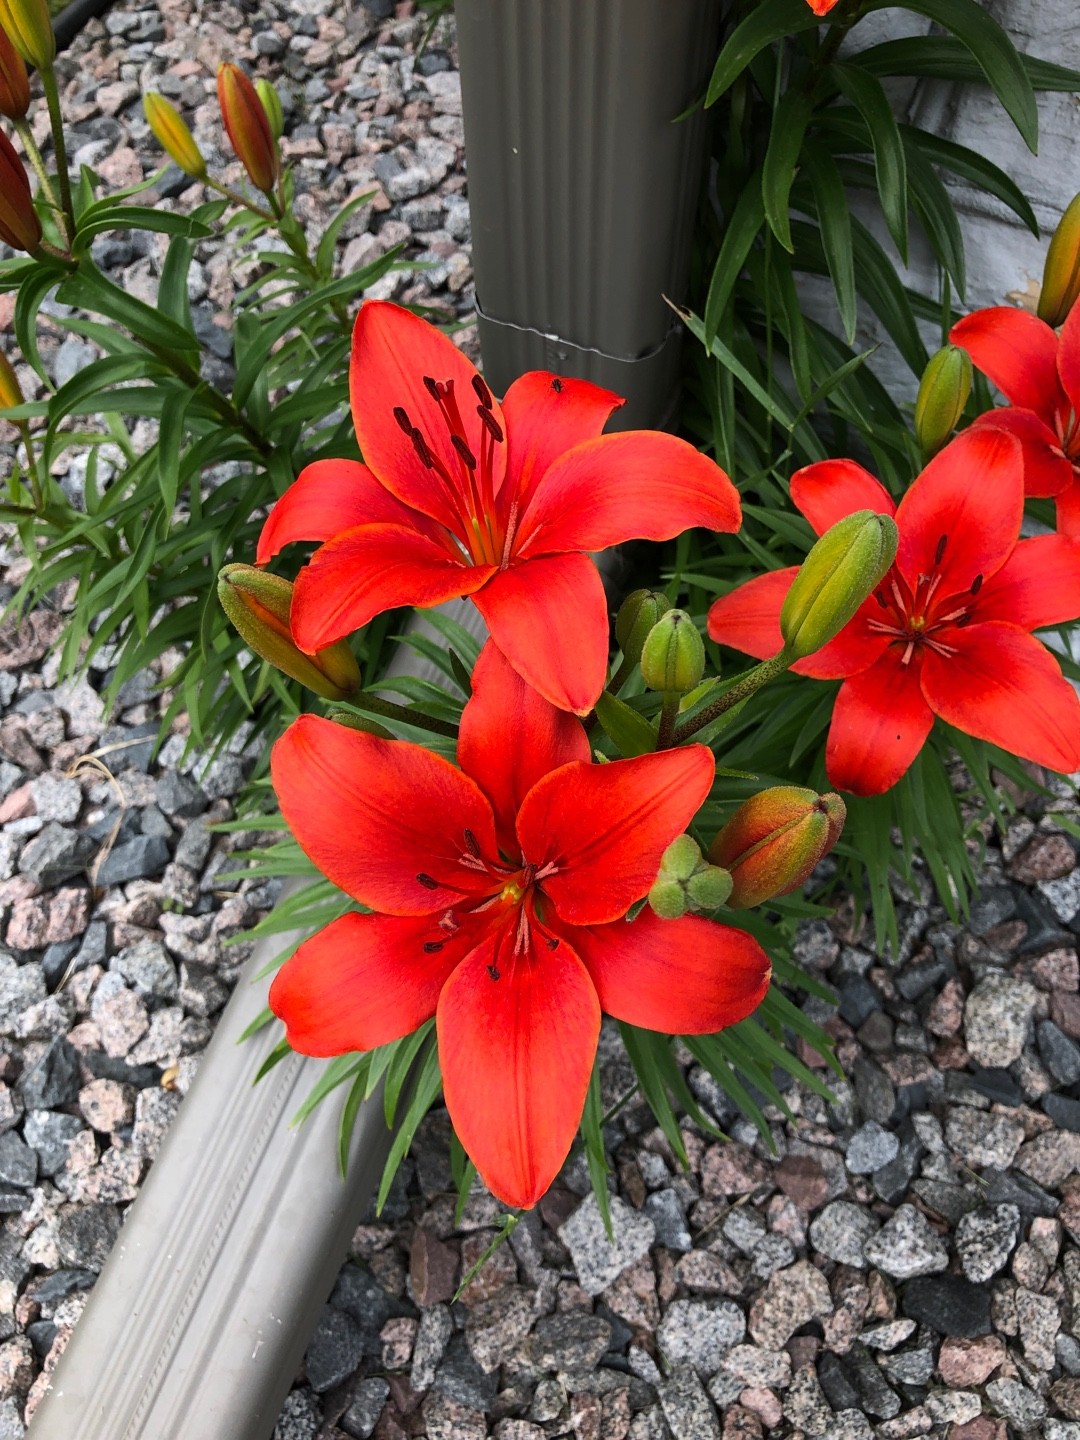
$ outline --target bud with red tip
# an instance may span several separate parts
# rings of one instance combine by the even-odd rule
[[[972,389],[973,369],[971,358],[965,350],[953,345],[946,345],[937,351],[928,362],[921,379],[914,414],[914,430],[925,462],[929,461],[950,439],[963,413]]]
[[[34,205],[28,177],[20,157],[5,134],[0,130],[0,239],[15,249],[33,253],[42,240],[42,230]]]
[[[1048,248],[1037,312],[1040,319],[1055,327],[1063,324],[1080,293],[1080,194],[1070,203],[1056,229]]]
[[[206,174],[206,163],[188,126],[174,106],[163,96],[155,92],[147,92],[143,97],[144,111],[152,132],[162,148],[182,172],[195,179],[203,179]]]
[[[278,180],[280,165],[278,151],[266,110],[253,84],[244,71],[234,64],[224,63],[218,68],[217,83],[219,103],[224,123],[232,146],[256,188],[268,194],[272,193]]]
[[[51,66],[56,54],[56,43],[47,0],[0,0],[0,24],[19,54],[27,64],[43,70]]]
[[[762,791],[742,804],[719,833],[709,850],[710,861],[729,870],[734,884],[728,902],[731,907],[744,908],[787,893],[803,884],[819,861],[831,850],[842,832],[847,810],[841,797],[833,793],[822,795],[804,787],[782,786]]]
[[[25,63],[16,49],[6,31],[0,28],[0,114],[13,121],[20,121],[26,117],[30,101],[29,81]]]
[[[322,697],[334,700],[346,699],[359,688],[361,679],[358,666],[346,642],[340,641],[314,655],[307,655],[296,646],[289,623],[293,586],[288,580],[250,566],[238,563],[225,566],[218,575],[218,597],[229,619],[252,651],[287,675]]]

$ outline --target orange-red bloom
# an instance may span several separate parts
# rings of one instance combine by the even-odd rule
[[[272,193],[278,179],[280,167],[279,154],[266,111],[251,80],[238,65],[223,62],[217,72],[217,87],[220,109],[230,142],[238,158],[242,161],[253,184],[264,193]]]
[[[951,331],[951,342],[967,351],[975,365],[1003,392],[1011,405],[985,413],[975,425],[1003,428],[1023,443],[1026,493],[1033,497],[1054,497],[1059,531],[1080,539],[1080,306],[1073,306],[1059,337],[1048,324],[1027,312],[1007,307],[993,307],[975,312],[957,323]]]
[[[765,995],[771,970],[765,953],[751,936],[697,916],[662,922],[646,909],[628,924],[625,912],[650,889],[666,847],[685,827],[708,793],[714,773],[713,755],[701,744],[602,765],[592,764],[583,726],[527,687],[490,642],[477,663],[459,737],[460,770],[417,744],[384,740],[306,714],[292,724],[272,753],[272,775],[282,812],[303,849],[333,882],[377,913],[345,915],[305,942],[282,968],[271,989],[270,1006],[286,1023],[290,1044],[303,1053],[325,1056],[365,1050],[404,1036],[435,1015],[445,1099],[457,1134],[492,1192],[509,1205],[531,1207],[555,1178],[578,1129],[604,1011],[628,1023],[673,1033],[707,1033],[745,1018]]]
[[[4,133],[0,130],[0,239],[15,249],[31,252],[37,249],[42,237],[41,225],[34,207],[31,189],[24,165],[15,149]]]
[[[819,16],[823,16],[829,13],[839,1],[837,0],[807,0],[807,2],[814,13]]]
[[[329,460],[310,465],[272,510],[260,538],[257,561],[265,564],[290,540],[326,541],[298,577],[292,616],[293,633],[303,650],[318,650],[393,606],[433,606],[452,597],[472,595],[496,643],[518,673],[554,705],[583,715],[596,703],[606,677],[609,638],[606,603],[597,570],[586,553],[632,538],[668,539],[693,526],[734,532],[741,520],[739,496],[723,471],[690,444],[661,432],[600,433],[621,399],[589,383],[533,371],[514,382],[500,406],[468,359],[432,325],[389,303],[369,301],[361,307],[354,332],[350,377],[353,420],[366,464]]]
[[[882,793],[898,781],[918,755],[937,715],[958,729],[1058,771],[1080,769],[1080,702],[1048,650],[1029,632],[1080,617],[1080,546],[1056,534],[1019,540],[1024,498],[1021,446],[1002,429],[970,428],[943,450],[916,479],[897,508],[878,480],[850,460],[825,461],[800,470],[791,481],[792,500],[819,534],[854,509],[894,514],[900,537],[896,561],[874,593],[833,641],[792,668],[819,679],[842,679],[825,752],[831,784],[861,795]],[[791,568],[759,576],[714,603],[708,616],[711,638],[765,659],[781,649],[779,612],[796,571]]]

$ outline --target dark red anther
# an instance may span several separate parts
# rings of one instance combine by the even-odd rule
[[[551,387],[554,392],[561,395],[563,387],[561,379],[558,377],[554,377],[551,383]]]
[[[429,376],[423,377],[423,383],[429,394],[437,403],[441,401],[445,392],[444,388],[436,380]]]
[[[503,433],[502,429],[491,412],[483,407],[477,407],[477,412],[480,419],[496,442],[501,442],[503,439]]]
[[[457,453],[465,465],[471,470],[477,469],[477,462],[468,445],[462,437],[456,434],[451,434],[451,442]]]
[[[444,942],[434,941],[430,941],[423,944],[423,949],[424,953],[431,954],[441,951]]]
[[[479,857],[480,853],[480,847],[474,832],[467,828],[464,831],[464,838],[467,849],[472,856]]]
[[[477,373],[472,380],[472,386],[477,397],[482,407],[486,410],[490,410],[493,405],[493,400],[489,389],[481,376]]]
[[[558,938],[552,936],[546,938],[546,943],[549,949],[553,951],[557,949],[560,942]]]
[[[489,975],[492,981],[498,981],[500,978],[500,972],[495,964],[489,964],[486,968]]]
[[[884,610],[888,610],[888,603],[885,599],[880,590],[874,591],[874,597],[877,601],[880,607]]]
[[[416,881],[425,888],[432,890],[439,888],[439,882],[429,875],[422,872],[416,875]]]
[[[963,628],[971,622],[972,616],[970,612],[965,612],[955,622],[957,628]]]
[[[942,535],[939,540],[936,547],[934,561],[935,565],[940,565],[943,559],[947,543],[947,535]]]
[[[405,409],[400,406],[395,406],[393,410],[393,414],[396,421],[405,434],[411,437],[413,428],[409,417]]]
[[[422,434],[418,428],[413,428],[409,434],[417,454],[426,469],[434,468],[434,463]]]
[[[980,573],[975,578],[970,588],[970,592],[973,596],[978,594],[983,584],[984,576]]]

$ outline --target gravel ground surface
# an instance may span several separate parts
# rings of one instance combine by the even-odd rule
[[[902,899],[900,953],[881,957],[850,907],[801,931],[801,960],[837,988],[839,1006],[806,1005],[836,1038],[847,1077],[832,1104],[792,1088],[793,1122],[770,1110],[775,1154],[692,1066],[689,1083],[731,1143],[684,1128],[691,1169],[682,1171],[642,1105],[629,1105],[608,1128],[616,1241],[609,1244],[578,1159],[454,1304],[455,1285],[492,1239],[498,1207],[476,1195],[455,1228],[443,1115],[430,1117],[380,1219],[362,1225],[277,1427],[276,1439],[583,1440],[797,1440],[996,1440],[1033,1435],[1080,1440],[1080,872],[1075,841],[1060,822],[1077,814],[1064,786],[1050,801],[1031,794],[1003,833],[987,828],[983,893],[967,926],[954,926],[927,893]],[[57,605],[0,636],[0,1210],[0,1440],[19,1440],[48,1366],[55,1362],[192,1072],[245,949],[220,947],[273,900],[267,887],[218,885],[230,844],[206,825],[227,815],[253,758],[240,747],[204,772],[180,765],[181,734],[152,763],[148,737],[160,705],[151,676],[136,677],[108,718],[98,698],[108,671],[62,687],[48,657],[64,611]],[[261,0],[257,8],[167,0],[157,9],[119,6],[85,32],[64,63],[84,159],[121,184],[158,164],[138,105],[141,86],[161,88],[185,108],[205,153],[222,153],[212,76],[218,58],[239,59],[287,89],[288,151],[298,162],[302,212],[317,229],[336,203],[363,188],[378,194],[345,238],[343,263],[353,267],[401,240],[429,269],[386,277],[379,292],[465,314],[472,304],[457,79],[447,31],[415,59],[421,25],[407,5]],[[193,274],[193,301],[224,369],[230,357],[225,310],[238,277],[221,251],[206,247]],[[99,254],[131,290],[152,296],[161,252],[108,238]],[[57,375],[75,373],[94,353],[58,330],[45,349]],[[606,1036],[605,1093],[612,1100],[628,1088],[628,1065]],[[171,171],[162,194],[185,206],[199,190]],[[17,584],[22,565],[11,548],[0,556],[5,585]],[[94,750],[112,775],[72,765]],[[96,873],[92,868],[118,822],[117,839]]]

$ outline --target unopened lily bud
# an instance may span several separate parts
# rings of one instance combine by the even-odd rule
[[[931,459],[950,439],[963,413],[972,389],[973,369],[971,358],[965,350],[947,344],[937,351],[927,364],[921,379],[914,414],[914,431],[925,461]]]
[[[709,859],[730,871],[733,886],[727,903],[734,908],[748,907],[798,888],[835,844],[846,820],[846,808],[842,799],[834,793],[822,795],[804,787],[784,786],[763,790],[743,803],[720,831],[709,850]]]
[[[26,117],[30,101],[29,81],[25,63],[5,30],[0,27],[0,114],[14,121],[19,121]]]
[[[307,655],[296,646],[289,623],[293,586],[288,580],[244,564],[229,564],[218,575],[218,597],[230,621],[253,652],[282,672],[324,698],[335,700],[346,699],[360,687],[360,673],[356,661],[345,641],[340,641],[314,655]]]
[[[30,252],[36,250],[42,238],[41,225],[34,207],[31,189],[24,165],[15,149],[4,133],[0,130],[0,239],[15,249]]]
[[[731,890],[731,878],[726,871],[706,861],[696,841],[688,833],[677,837],[664,851],[658,876],[649,892],[648,904],[661,919],[677,918],[691,910],[713,910],[724,904]]]
[[[264,107],[273,137],[276,141],[281,139],[284,131],[284,118],[282,105],[280,97],[276,89],[269,80],[259,76],[254,83],[257,94]]]
[[[863,509],[837,522],[816,541],[796,575],[781,609],[780,626],[787,652],[797,660],[814,653],[834,637],[848,622],[886,574],[895,556],[898,540],[897,528],[893,518]]]
[[[40,70],[50,67],[56,53],[56,43],[47,0],[0,0],[0,24],[24,61]]]
[[[174,106],[163,96],[155,92],[147,92],[144,96],[144,111],[152,132],[162,148],[182,172],[195,179],[202,179],[207,173],[206,163],[188,126]]]
[[[639,662],[646,637],[661,617],[671,609],[671,604],[663,593],[645,589],[639,589],[629,594],[623,602],[616,617],[615,628],[616,640],[626,659],[632,666]]]
[[[24,397],[12,365],[4,353],[0,350],[0,407],[5,408],[15,407],[24,403]]]
[[[672,609],[666,612],[651,629],[645,639],[640,660],[641,673],[649,688],[667,694],[683,695],[695,688],[701,679],[705,663],[704,643],[692,619],[685,611]]]
[[[219,103],[224,123],[234,151],[243,164],[253,184],[266,194],[273,191],[279,175],[279,154],[266,111],[253,84],[244,71],[234,64],[224,63],[218,68],[217,81]]]
[[[1073,199],[1065,211],[1050,242],[1045,262],[1042,285],[1037,309],[1038,317],[1053,327],[1063,324],[1080,293],[1080,194]]]

